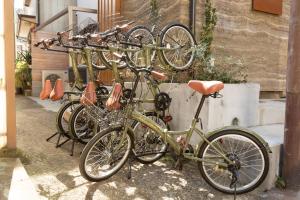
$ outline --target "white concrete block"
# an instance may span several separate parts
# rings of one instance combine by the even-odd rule
[[[285,119],[285,101],[275,100],[261,100],[259,104],[259,125],[264,125],[277,124],[284,123]]]
[[[275,124],[273,125],[251,127],[249,128],[253,131],[254,131],[264,138],[263,139],[267,141],[270,147],[272,152],[269,156],[270,165],[268,174],[264,182],[260,187],[263,190],[268,190],[274,187],[278,174],[279,176],[280,165],[279,167],[281,146],[283,144],[284,140],[284,125],[282,124]]]
[[[247,84],[225,84],[225,88],[219,93],[224,96],[221,98],[208,98],[205,103],[200,115],[202,120],[203,128],[206,132],[212,130],[225,126],[232,125],[232,121],[236,118],[238,121],[238,125],[245,127],[254,126],[258,124],[257,120],[258,116],[259,94],[260,88],[259,84],[245,83]],[[188,129],[195,114],[201,98],[201,94],[189,88],[187,84],[171,83],[164,83],[160,85],[161,91],[168,93],[172,99],[171,105],[169,111],[173,118],[173,119],[170,123],[171,130],[183,130]],[[146,84],[140,85],[139,86],[136,92],[137,96],[141,96],[141,90],[144,95],[147,90]],[[192,144],[196,144],[199,142],[199,138],[193,135],[192,140]],[[127,83],[127,87],[131,87],[132,83]],[[148,96],[151,97],[150,93]]]

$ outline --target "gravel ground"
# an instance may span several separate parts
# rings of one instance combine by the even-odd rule
[[[205,183],[200,174],[195,163],[187,163],[182,171],[173,170],[173,162],[166,158],[151,165],[143,165],[138,163],[134,163],[132,179],[128,180],[126,177],[127,171],[127,165],[114,176],[106,181],[95,183],[88,182],[79,175],[78,162],[80,152],[83,147],[82,145],[76,145],[76,151],[73,157],[69,156],[70,143],[60,148],[55,148],[55,139],[50,142],[46,142],[46,138],[56,131],[55,120],[56,113],[48,111],[29,98],[17,96],[17,145],[22,151],[30,156],[31,163],[25,166],[26,169],[42,199],[56,199],[81,200],[99,199],[104,200],[108,199],[115,200],[125,200],[130,199],[140,200],[144,199],[155,200],[161,199],[166,200],[172,199],[177,200],[183,199],[190,200],[203,200],[205,199],[228,200],[234,197],[217,192]],[[261,192],[255,191],[245,195],[239,196],[238,200],[260,199]],[[267,199],[264,194],[262,199]]]

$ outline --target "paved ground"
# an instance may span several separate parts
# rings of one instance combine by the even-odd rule
[[[69,156],[70,145],[66,145],[62,148],[56,149],[53,140],[50,144],[44,140],[55,131],[55,113],[44,109],[35,102],[28,98],[17,96],[17,137],[18,147],[31,157],[31,163],[25,166],[25,167],[42,199],[62,199],[77,200],[102,199],[100,200],[111,199],[123,200],[132,199],[138,200],[143,199],[156,200],[161,199],[166,200],[173,199],[177,200],[182,199],[192,200],[213,199],[222,200],[233,199],[232,196],[225,195],[214,190],[202,179],[195,163],[186,164],[182,172],[173,170],[171,161],[161,161],[147,166],[136,163],[134,166],[133,177],[130,181],[126,179],[127,167],[108,180],[100,183],[90,183],[81,177],[78,168],[79,151],[83,148],[79,145],[76,146],[77,152],[73,158]],[[275,200],[275,197],[270,198],[262,192],[254,191],[252,193],[238,197],[239,200],[271,199]]]
[[[10,186],[11,181],[16,160],[15,158],[0,158],[0,195],[0,199],[8,199]]]

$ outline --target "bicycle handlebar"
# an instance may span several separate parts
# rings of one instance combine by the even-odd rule
[[[50,38],[48,39],[44,39],[34,44],[35,47],[40,47],[38,46],[43,45],[43,47],[47,49],[53,45],[57,40],[58,42],[58,38]]]

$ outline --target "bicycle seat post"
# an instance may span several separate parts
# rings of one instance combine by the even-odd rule
[[[199,118],[200,112],[204,104],[205,100],[208,96],[206,95],[202,95],[201,100],[197,109],[194,119],[196,119],[196,122],[199,122]]]

